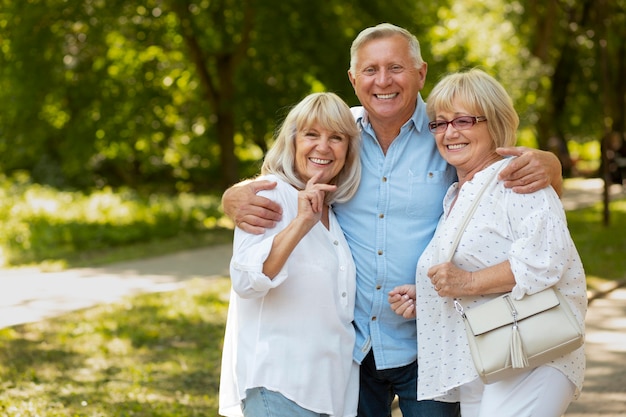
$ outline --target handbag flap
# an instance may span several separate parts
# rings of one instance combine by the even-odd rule
[[[474,335],[479,335],[493,329],[512,324],[514,322],[511,305],[512,304],[517,312],[517,320],[520,321],[526,318],[555,307],[559,305],[559,300],[553,288],[551,287],[536,294],[524,296],[521,300],[514,300],[509,293],[500,296],[476,307],[465,309],[466,320],[469,324]]]

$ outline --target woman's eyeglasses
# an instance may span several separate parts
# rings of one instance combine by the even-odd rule
[[[458,131],[465,130],[470,128],[479,122],[487,121],[487,118],[484,116],[461,116],[449,121],[440,120],[432,121],[428,123],[429,130],[434,133],[441,133],[445,132],[450,124]]]

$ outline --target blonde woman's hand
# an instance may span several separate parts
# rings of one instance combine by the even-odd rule
[[[317,182],[322,174],[321,171],[312,177],[307,183],[304,190],[298,191],[298,213],[297,217],[309,224],[311,227],[319,221],[323,213],[325,201],[325,196],[327,192],[335,191],[337,187],[329,184],[317,183]]]
[[[416,316],[415,302],[416,298],[416,285],[407,284],[396,287],[388,293],[388,301],[392,310],[397,314],[408,319],[415,318]]]

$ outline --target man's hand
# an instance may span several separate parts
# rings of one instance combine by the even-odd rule
[[[531,193],[551,185],[560,197],[562,193],[563,180],[561,164],[557,156],[551,152],[523,147],[509,147],[507,148],[497,148],[496,152],[503,156],[517,156],[500,174],[499,178],[504,181],[505,187],[511,188],[516,192],[522,194]]]
[[[264,197],[258,196],[256,193],[262,190],[269,190],[275,188],[276,182],[264,180],[243,182],[232,187],[225,191],[222,197],[222,206],[225,214],[233,220],[238,227],[247,232],[253,234],[259,234],[263,233],[265,229],[274,227],[281,218],[282,214],[282,209],[280,205],[269,199]]]

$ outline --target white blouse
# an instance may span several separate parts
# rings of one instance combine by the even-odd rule
[[[272,280],[262,273],[263,264],[269,254],[274,236],[288,225],[297,215],[297,189],[272,175],[263,178],[279,182],[275,189],[258,193],[281,204],[283,210],[282,219],[277,226],[260,235],[249,234],[237,228],[234,235],[234,247],[230,270],[232,287],[223,351],[219,399],[219,414],[226,416],[241,416],[241,400],[245,398],[247,389],[261,387],[278,392],[304,408],[318,413],[342,417],[355,416],[358,399],[358,364],[351,359],[356,336],[353,324],[356,271],[348,245],[334,214],[330,209],[330,228],[326,229],[319,221],[299,243],[278,275]]]
[[[558,196],[551,187],[529,194],[518,194],[506,188],[493,172],[500,171],[508,164],[509,159],[495,163],[478,173],[459,190],[457,182],[451,186],[444,200],[444,212],[431,242],[420,258],[416,272],[418,352],[418,399],[436,399],[444,401],[458,401],[458,387],[478,378],[471,356],[462,319],[455,309],[452,298],[438,296],[426,274],[429,267],[446,261],[450,246],[474,197],[486,181],[490,182],[460,241],[452,261],[457,267],[469,271],[477,271],[509,260],[516,282],[512,295],[518,300],[526,294],[533,294],[553,285],[561,291],[582,327],[587,308],[586,284],[583,266],[568,230],[564,211]],[[577,396],[582,388],[585,366],[584,347],[547,364],[561,371],[577,388]],[[475,297],[464,297],[460,300],[465,308],[472,308],[498,295],[486,295]],[[450,206],[458,193],[453,211]]]

